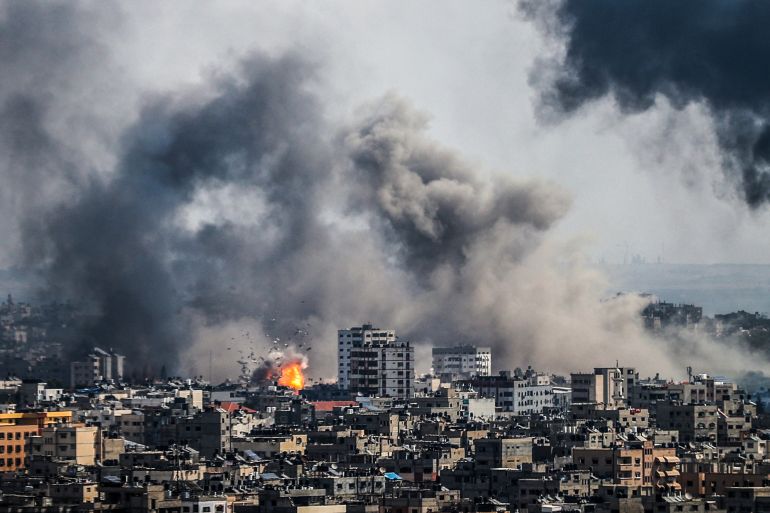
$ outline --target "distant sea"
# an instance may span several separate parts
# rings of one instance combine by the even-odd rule
[[[706,315],[742,310],[770,314],[770,265],[738,264],[711,264],[634,263],[630,264],[593,264],[606,274],[610,283],[607,294],[611,295],[617,292],[644,292],[653,294],[662,300],[678,303],[690,303],[702,306]],[[15,269],[0,269],[0,301],[10,292],[19,301],[34,301],[37,289],[34,275]]]
[[[704,314],[711,316],[717,313],[726,313],[740,310],[770,314],[770,265],[740,264],[678,264],[656,263],[635,263],[626,265],[616,264],[596,264],[609,278],[610,288],[607,293],[624,292],[646,292],[656,295],[659,299],[677,303],[690,303],[703,307]]]

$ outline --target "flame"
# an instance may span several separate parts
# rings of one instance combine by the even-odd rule
[[[305,379],[301,362],[291,362],[281,367],[281,374],[278,380],[279,385],[288,387],[298,391],[304,389]]]

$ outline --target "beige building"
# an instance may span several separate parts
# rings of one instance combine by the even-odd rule
[[[232,444],[233,449],[240,451],[250,450],[258,454],[270,457],[283,453],[299,453],[304,454],[307,446],[307,434],[301,433],[293,433],[284,435],[275,434],[277,435],[256,436],[233,439]]]
[[[613,368],[595,368],[593,373],[575,373],[571,374],[572,403],[594,403],[603,404],[608,409],[626,406],[629,396],[629,392],[634,386],[636,382],[636,372],[634,368],[626,368],[617,367]]]
[[[477,463],[478,469],[505,468],[517,468],[526,463],[532,463],[533,443],[533,438],[529,437],[521,437],[517,438],[490,438],[478,439],[474,441],[475,456]]]
[[[78,464],[87,465],[92,465],[96,463],[100,446],[99,427],[74,424],[66,426],[51,426],[43,428],[38,436],[30,436],[30,456],[35,457],[37,456],[68,460]]]
[[[611,479],[613,483],[634,487],[643,486],[658,486],[671,490],[678,490],[679,464],[675,447],[656,447],[649,439],[642,442],[630,442],[624,445],[600,448],[577,447],[573,448],[573,461],[580,469],[590,469],[592,474],[602,479]]]

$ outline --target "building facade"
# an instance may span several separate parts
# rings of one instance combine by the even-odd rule
[[[90,386],[97,382],[105,380],[122,380],[124,373],[125,356],[116,353],[112,351],[108,352],[96,347],[95,347],[92,353],[87,356],[83,361],[72,362],[70,368],[70,385],[73,389],[79,386]]]
[[[573,403],[595,403],[602,404],[607,408],[615,408],[627,406],[630,394],[636,385],[637,375],[635,368],[608,367],[610,368],[595,368],[593,373],[571,373],[571,398]]]
[[[410,343],[398,340],[394,330],[383,330],[375,328],[370,324],[338,331],[338,383],[340,387],[354,394],[383,397],[408,398],[413,396],[414,378],[414,349]]]
[[[551,382],[548,376],[528,369],[525,373],[511,375],[507,370],[495,376],[477,376],[468,382],[482,397],[494,398],[497,410],[502,413],[518,415],[542,414],[546,409],[554,407],[554,401]]]
[[[433,374],[437,376],[446,376],[448,381],[455,379],[469,379],[475,376],[491,376],[491,349],[487,347],[478,347],[470,345],[452,347],[433,347],[432,352],[432,358]]]

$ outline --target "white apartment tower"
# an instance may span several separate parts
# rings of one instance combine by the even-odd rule
[[[433,347],[432,352],[433,375],[441,377],[446,376],[449,380],[464,379],[469,379],[474,376],[491,376],[491,349],[487,347],[478,347],[470,345],[462,345],[453,347]]]
[[[338,384],[340,388],[368,396],[387,396],[397,398],[407,398],[413,396],[414,368],[414,349],[409,342],[402,342],[396,337],[395,330],[378,329],[368,323],[358,327],[338,331]]]

